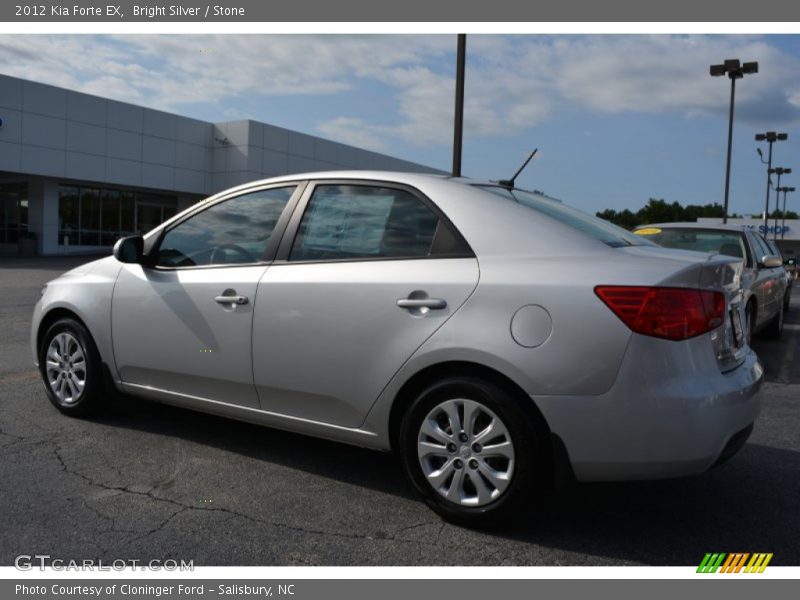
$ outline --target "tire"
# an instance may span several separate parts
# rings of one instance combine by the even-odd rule
[[[765,337],[775,340],[779,340],[782,336],[784,324],[784,303],[780,301],[778,314],[773,319],[767,326],[764,331]]]
[[[512,517],[526,504],[529,510],[535,495],[541,497],[548,488],[546,474],[550,472],[551,459],[547,449],[548,433],[522,407],[516,398],[497,385],[483,380],[465,377],[456,377],[443,380],[423,390],[407,409],[400,428],[399,453],[406,474],[427,505],[446,520],[467,525],[484,524]],[[461,421],[471,420],[472,427],[461,428]]]
[[[39,352],[40,371],[48,397],[54,406],[64,414],[71,416],[88,416],[96,414],[100,411],[103,397],[104,384],[101,360],[95,344],[90,334],[82,324],[72,318],[63,318],[52,324],[45,333]]]
[[[786,292],[784,298],[783,305],[784,303],[784,311],[788,311],[790,306],[791,296],[791,288],[788,288]]]

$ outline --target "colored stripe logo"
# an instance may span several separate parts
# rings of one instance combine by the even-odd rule
[[[697,570],[698,573],[714,573],[718,572],[723,573],[763,573],[773,557],[773,553],[706,553]]]

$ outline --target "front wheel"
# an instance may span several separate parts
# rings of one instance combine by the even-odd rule
[[[752,339],[753,333],[753,329],[755,326],[756,318],[755,305],[751,302],[747,304],[745,315],[746,319],[745,327],[746,333],[746,340],[747,346],[751,346]]]
[[[523,502],[531,500],[543,481],[548,459],[543,449],[546,435],[514,397],[495,384],[472,378],[450,378],[428,387],[413,401],[402,422],[400,434],[400,456],[405,470],[412,483],[428,505],[447,520],[468,524],[509,517],[522,508]]]
[[[769,324],[765,330],[765,335],[770,339],[780,339],[782,336],[784,324],[784,303],[780,301],[778,313]]]
[[[64,318],[53,323],[45,333],[39,353],[40,371],[48,397],[55,407],[63,413],[72,416],[86,416],[97,412],[101,405],[103,385],[100,357],[91,335],[81,323],[71,318]]]

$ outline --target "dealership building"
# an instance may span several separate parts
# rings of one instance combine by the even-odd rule
[[[398,171],[439,172],[425,166],[253,120],[212,123],[0,74],[0,255],[88,253],[107,250],[118,237],[146,232],[164,220],[201,199],[232,186],[257,179],[293,173],[345,169],[374,169]]]

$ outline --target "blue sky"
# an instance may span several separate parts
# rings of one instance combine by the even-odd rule
[[[738,82],[730,211],[752,214],[763,210],[766,175],[756,153],[755,132],[770,130],[789,132],[789,141],[774,145],[775,165],[798,168],[798,175],[785,177],[781,184],[794,185],[800,174],[800,36],[776,35],[641,36],[635,35],[469,35],[467,47],[467,77],[463,173],[471,177],[496,179],[510,176],[531,148],[539,147],[539,155],[518,181],[522,186],[542,190],[584,210],[638,208],[652,196],[686,204],[723,201],[729,80],[708,76],[708,65],[729,58],[760,62],[760,72]],[[447,170],[451,163],[455,36],[449,36],[242,35],[0,36],[0,72],[213,121],[251,118],[375,150]],[[800,198],[789,196],[790,207],[799,208]]]

